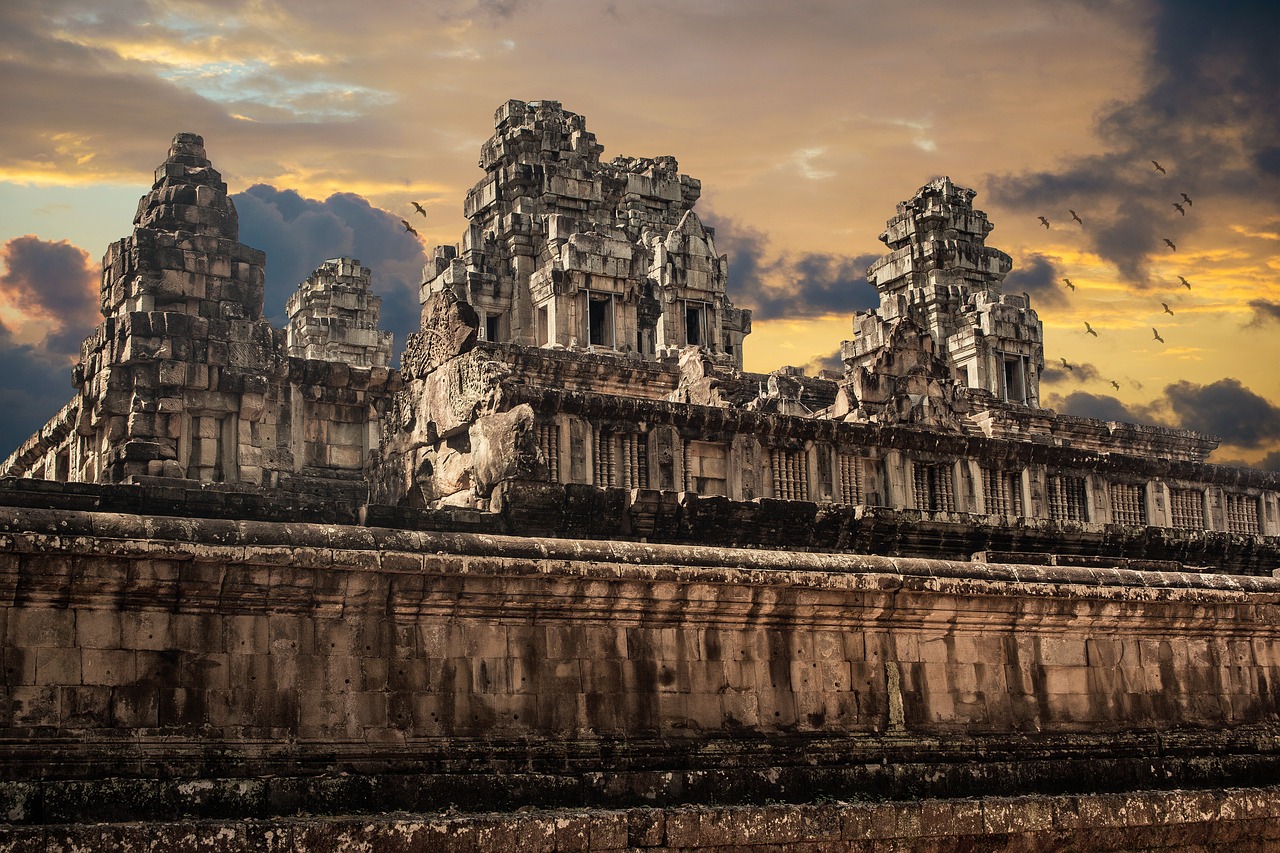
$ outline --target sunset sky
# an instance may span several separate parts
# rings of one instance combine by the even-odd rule
[[[940,174],[972,188],[996,227],[988,241],[1015,259],[1006,290],[1030,293],[1045,327],[1045,364],[1075,366],[1045,371],[1044,403],[1060,412],[1199,429],[1224,437],[1215,459],[1280,469],[1280,18],[1275,2],[818,2],[762,0],[464,0],[144,2],[140,0],[5,0],[0,12],[0,338],[0,456],[5,455],[71,397],[70,367],[97,314],[98,263],[108,243],[129,233],[136,205],[177,131],[201,133],[241,212],[241,241],[268,252],[267,314],[281,325],[286,295],[323,259],[346,254],[373,268],[385,322],[400,340],[417,325],[417,285],[427,250],[461,238],[463,194],[479,179],[478,152],[503,101],[551,99],[584,116],[606,157],[671,155],[704,186],[698,208],[730,259],[731,299],[756,311],[745,366],[763,372],[782,365],[831,366],[855,311],[876,305],[865,268],[884,248],[877,238],[898,203]],[[398,226],[412,200],[428,208],[419,242]]]

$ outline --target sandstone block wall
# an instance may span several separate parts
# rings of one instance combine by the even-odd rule
[[[85,849],[193,851],[218,850],[318,851],[372,849],[387,853],[442,849],[458,853],[519,850],[528,853],[576,853],[623,850],[662,853],[709,850],[727,853],[886,853],[905,850],[924,853],[974,849],[999,853],[1034,853],[1067,850],[1198,853],[1259,853],[1280,848],[1280,794],[1270,788],[966,800],[927,800],[911,803],[834,802],[819,804],[612,810],[562,810],[499,814],[314,818],[133,824],[102,824],[0,829],[0,839],[9,851],[53,851]]]
[[[67,814],[268,813],[284,809],[423,807],[464,798],[479,803],[668,802],[882,792],[946,794],[1145,785],[1250,783],[1280,769],[1274,745],[1280,702],[1280,583],[1275,580],[612,543],[591,543],[331,526],[200,520],[8,508],[0,521],[0,589],[4,687],[0,707],[0,792],[12,813],[36,821]],[[210,796],[183,793],[182,780],[247,780]],[[125,778],[127,795],[103,799]]]

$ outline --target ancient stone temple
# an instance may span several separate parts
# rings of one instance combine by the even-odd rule
[[[175,136],[168,158],[156,170],[154,187],[140,201],[132,235],[112,244],[104,257],[101,302],[104,320],[84,345],[74,378],[80,393],[35,437],[6,462],[3,471],[57,480],[108,483],[158,478],[306,490],[362,484],[365,464],[379,441],[378,423],[399,378],[389,367],[391,334],[377,331],[379,298],[369,293],[370,272],[348,257],[325,262],[289,301],[289,330],[275,330],[263,316],[265,254],[238,241],[238,219],[226,186],[206,156],[201,137],[186,133]]]
[[[727,264],[715,251],[714,232],[702,225],[693,208],[701,192],[700,182],[680,173],[673,157],[599,159],[603,150],[581,116],[563,110],[558,102],[509,102],[497,111],[495,135],[482,147],[480,165],[486,175],[468,192],[463,210],[472,223],[458,246],[438,248],[423,280],[424,297],[447,289],[477,310],[481,340],[635,355],[650,359],[686,346],[698,346],[717,359],[740,369],[742,339],[750,330],[750,312],[734,308],[726,296]]]
[[[744,373],[741,355],[752,320],[726,292],[730,265],[695,212],[700,186],[669,157],[605,159],[584,118],[549,100],[500,106],[459,244],[435,249],[423,276],[421,322],[395,369],[370,270],[351,257],[324,258],[288,301],[285,330],[263,319],[263,254],[241,243],[234,208],[197,135],[178,135],[127,237],[107,250],[101,324],[85,343],[71,401],[0,466],[0,846],[9,849],[764,850],[1273,850],[1280,838],[1280,474],[1207,463],[1218,439],[1189,431],[1070,417],[1040,407],[1042,326],[1026,295],[1002,292],[1012,259],[987,243],[994,229],[968,190],[940,177],[900,204],[882,237],[889,252],[868,270],[881,305],[854,317],[839,373]]]

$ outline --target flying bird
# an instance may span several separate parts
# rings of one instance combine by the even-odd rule
[[[1064,368],[1069,371],[1073,371],[1073,367],[1065,358],[1061,358],[1061,362]]]
[[[1155,170],[1163,174],[1167,174],[1166,170],[1155,160],[1150,160],[1154,166]]]
[[[408,221],[402,219],[401,222],[404,227],[405,231],[413,234],[418,237],[418,233]]]
[[[1191,283],[1183,276],[1179,275],[1178,277],[1182,285],[1185,286],[1188,290],[1192,289]]]
[[[1189,206],[1193,204],[1192,200],[1185,192],[1180,194],[1185,204]]]
[[[1096,331],[1092,329],[1091,325],[1086,321],[1083,322],[1086,327],[1087,334],[1094,335],[1092,336],[1097,337],[1098,335]]]
[[[1120,390],[1121,387],[1119,383],[1114,380],[1111,380],[1110,383],[1113,387],[1116,390]]]
[[[1174,315],[1174,313],[1171,309],[1167,303],[1161,302],[1165,314]]]
[[[1050,223],[1045,216],[1039,216],[1038,218],[1040,222],[1046,229],[1050,229]]]
[[[1175,251],[1177,250],[1176,246],[1171,239],[1167,238],[1162,238],[1168,247]]]
[[[425,218],[427,214],[424,208],[416,201],[412,201],[411,203],[417,212],[421,214]]]
[[[1075,292],[1076,287],[1069,278],[1063,278],[1062,280],[1068,288]]]
[[[1175,201],[1172,205],[1182,216],[1186,216],[1186,211],[1184,205]]]
[[[1154,336],[1154,340],[1158,341],[1162,343],[1165,343],[1164,339],[1160,335],[1155,327],[1152,327],[1153,334]]]
[[[1082,225],[1083,225],[1083,221],[1074,210],[1068,210],[1071,215],[1072,219]]]

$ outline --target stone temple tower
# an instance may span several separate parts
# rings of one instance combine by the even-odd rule
[[[844,345],[845,364],[854,370],[886,371],[886,352],[907,338],[929,338],[921,344],[945,366],[945,376],[959,385],[988,391],[1002,401],[1034,407],[1039,406],[1039,379],[1043,366],[1043,328],[1026,295],[1003,295],[1001,283],[1013,265],[1008,255],[984,244],[993,227],[985,214],[971,205],[975,192],[942,176],[921,188],[911,199],[900,203],[880,238],[892,251],[870,266],[867,276],[880,294],[880,308],[855,316],[855,338]],[[906,373],[899,364],[895,373]]]
[[[558,101],[509,101],[496,111],[494,135],[481,147],[480,164],[486,175],[468,192],[463,210],[471,223],[458,246],[439,247],[424,273],[422,300],[447,289],[479,314],[479,338],[489,341],[626,354],[652,360],[695,345],[716,361],[741,368],[743,339],[750,331],[750,311],[733,307],[726,294],[727,260],[716,252],[714,230],[703,225],[693,208],[701,193],[701,182],[681,173],[674,157],[600,159],[603,149],[581,115],[564,110]]]
[[[264,422],[269,387],[288,370],[275,331],[263,317],[265,254],[238,241],[238,218],[224,182],[207,157],[201,136],[182,132],[174,138],[165,162],[156,169],[154,187],[140,200],[132,235],[112,244],[104,256],[101,303],[104,321],[85,343],[75,375],[83,402],[69,461],[75,480],[118,481],[137,476],[164,476],[199,480],[261,483],[263,467],[277,467],[275,459],[262,459],[262,452],[238,452],[244,443],[274,445],[274,423]]]

